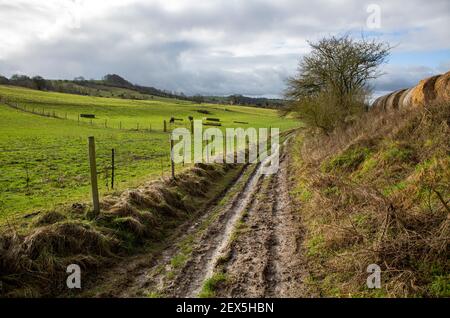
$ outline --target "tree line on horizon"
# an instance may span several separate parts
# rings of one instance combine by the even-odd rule
[[[175,92],[159,89],[152,87],[133,84],[117,74],[107,74],[100,80],[90,79],[88,80],[81,76],[76,77],[72,80],[56,80],[46,79],[38,75],[32,77],[21,74],[14,74],[10,78],[0,75],[0,85],[10,85],[45,91],[51,91],[89,96],[94,96],[111,97],[102,95],[101,92],[107,91],[116,88],[120,88],[136,92],[137,94],[122,92],[116,94],[113,97],[131,99],[152,99],[154,96],[182,100],[191,101],[198,104],[205,103],[225,104],[247,106],[252,106],[266,108],[279,108],[284,106],[284,101],[280,99],[270,99],[262,97],[249,97],[238,94],[227,96],[206,96],[198,95],[188,96],[181,92]]]

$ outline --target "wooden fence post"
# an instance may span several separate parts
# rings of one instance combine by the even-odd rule
[[[172,139],[172,137],[170,134],[170,155],[171,167],[171,171],[172,179],[175,179],[175,169],[174,156],[173,152],[174,142]]]
[[[163,131],[166,132],[167,132],[167,124],[165,119],[163,123],[164,124]]]
[[[271,149],[272,149],[271,132],[271,126],[269,126],[268,139],[268,150],[267,152],[271,151],[270,152],[270,154],[272,154]]]
[[[89,158],[90,168],[91,184],[92,194],[93,206],[93,210],[94,216],[96,216],[100,213],[99,196],[98,190],[97,175],[96,161],[95,146],[95,141],[94,136],[90,136],[89,138],[88,136],[89,144]]]
[[[112,148],[111,153],[111,189],[114,189],[114,185],[115,171],[115,150],[116,149]]]

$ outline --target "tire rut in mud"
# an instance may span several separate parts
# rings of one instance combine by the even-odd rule
[[[298,297],[303,295],[303,280],[305,275],[304,266],[302,262],[301,248],[302,232],[300,218],[293,208],[289,195],[289,173],[288,156],[284,155],[280,159],[280,169],[276,175],[266,176],[255,202],[245,219],[245,230],[240,231],[238,236],[228,249],[228,261],[215,269],[225,273],[228,279],[225,284],[220,284],[215,292],[218,297]]]
[[[222,208],[217,213],[216,210],[222,200],[227,207],[229,202],[234,202],[237,196],[242,194],[245,191],[236,192],[236,189],[241,190],[246,184],[249,177],[254,174],[255,166],[246,164],[241,170],[239,174],[225,190],[218,196],[211,201],[211,204],[206,208],[204,213],[198,213],[196,218],[187,221],[175,229],[171,235],[154,250],[151,249],[147,252],[130,257],[126,257],[111,268],[100,273],[96,279],[88,282],[87,287],[82,295],[84,297],[119,297],[123,298],[152,296],[150,297],[172,296],[165,293],[173,278],[171,274],[177,272],[172,263],[173,259],[177,257],[182,249],[180,246],[187,240],[194,239],[193,242],[201,241],[200,234],[208,221],[214,213],[219,220],[223,220],[223,214],[226,210]],[[214,223],[207,226],[207,230],[216,225]]]
[[[164,291],[164,295],[171,297],[197,297],[201,290],[202,286],[206,279],[212,275],[217,261],[227,244],[235,225],[244,209],[252,202],[253,194],[261,177],[259,173],[260,164],[258,165],[248,179],[242,191],[237,194],[227,206],[223,208],[217,219],[208,228],[205,233],[194,247],[190,258],[168,287]]]

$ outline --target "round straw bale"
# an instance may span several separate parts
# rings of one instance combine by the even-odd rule
[[[372,107],[373,111],[380,112],[385,110],[384,106],[385,104],[386,99],[388,95],[384,95],[379,97],[373,102]]]
[[[436,93],[434,88],[436,80],[438,79],[440,75],[436,75],[420,81],[418,85],[414,89],[412,93],[412,106],[415,107],[423,106],[430,103],[436,99]]]
[[[386,110],[388,111],[395,110],[399,108],[399,100],[403,92],[407,90],[405,89],[400,89],[402,90],[398,90],[390,94],[386,101]]]
[[[385,95],[380,99],[379,106],[379,110],[382,111],[386,111],[386,103],[389,97],[392,93]]]
[[[380,107],[381,101],[384,96],[381,96],[376,99],[375,100],[372,104],[372,105],[371,109],[374,111],[379,111],[380,109]]]
[[[395,93],[396,92],[392,92],[387,95],[386,96],[385,100],[384,101],[384,110],[387,111],[391,110],[391,105],[389,104],[392,99],[392,97]]]
[[[412,107],[412,102],[411,104],[412,98],[412,94],[415,88],[416,87],[412,87],[405,91],[401,96],[399,101],[399,105],[400,109],[406,109]]]
[[[437,100],[441,102],[449,102],[450,100],[450,71],[449,71],[438,78],[435,83],[435,91],[437,95]]]

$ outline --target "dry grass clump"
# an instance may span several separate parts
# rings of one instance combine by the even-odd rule
[[[0,265],[1,279],[3,283],[2,293],[6,296],[16,297],[29,296],[37,296],[42,293],[51,294],[54,288],[64,285],[67,266],[75,262],[83,268],[95,268],[106,263],[118,250],[119,242],[113,237],[99,231],[91,224],[80,221],[61,221],[54,224],[38,227],[25,237],[13,233],[1,237],[0,252]]]
[[[309,285],[315,292],[325,296],[411,297],[415,296],[450,297],[450,270],[448,261],[450,237],[450,139],[450,102],[396,112],[371,114],[372,118],[363,118],[352,127],[338,131],[330,136],[307,136],[298,141],[296,168],[297,179],[303,190],[298,196],[302,203],[301,210],[307,230],[304,246],[310,267],[311,277]],[[373,290],[366,287],[367,274],[366,269],[369,264],[377,264],[381,267],[382,288]]]
[[[94,219],[88,217],[89,211],[84,204],[75,204],[66,211],[49,211],[30,223],[29,231],[18,232],[12,227],[0,235],[0,280],[3,284],[1,291],[2,296],[47,296],[56,295],[65,288],[66,267],[73,263],[80,265],[84,270],[84,275],[100,266],[113,261],[116,257],[132,253],[146,242],[157,242],[163,238],[165,233],[185,220],[192,214],[203,210],[210,200],[227,185],[217,181],[231,169],[233,165],[210,165],[198,164],[177,176],[176,180],[166,180],[148,183],[136,189],[125,191],[119,195],[114,195],[104,198],[101,203],[101,213]]]
[[[66,219],[66,216],[59,212],[55,211],[49,211],[41,216],[36,220],[35,225],[39,226],[53,224],[55,223],[63,220]]]
[[[37,228],[29,235],[24,238],[23,243],[24,253],[32,260],[36,260],[43,254],[52,254],[57,256],[61,256],[85,253],[103,256],[111,255],[112,248],[117,242],[98,231],[90,224],[78,221],[68,221],[54,224],[47,226]]]

